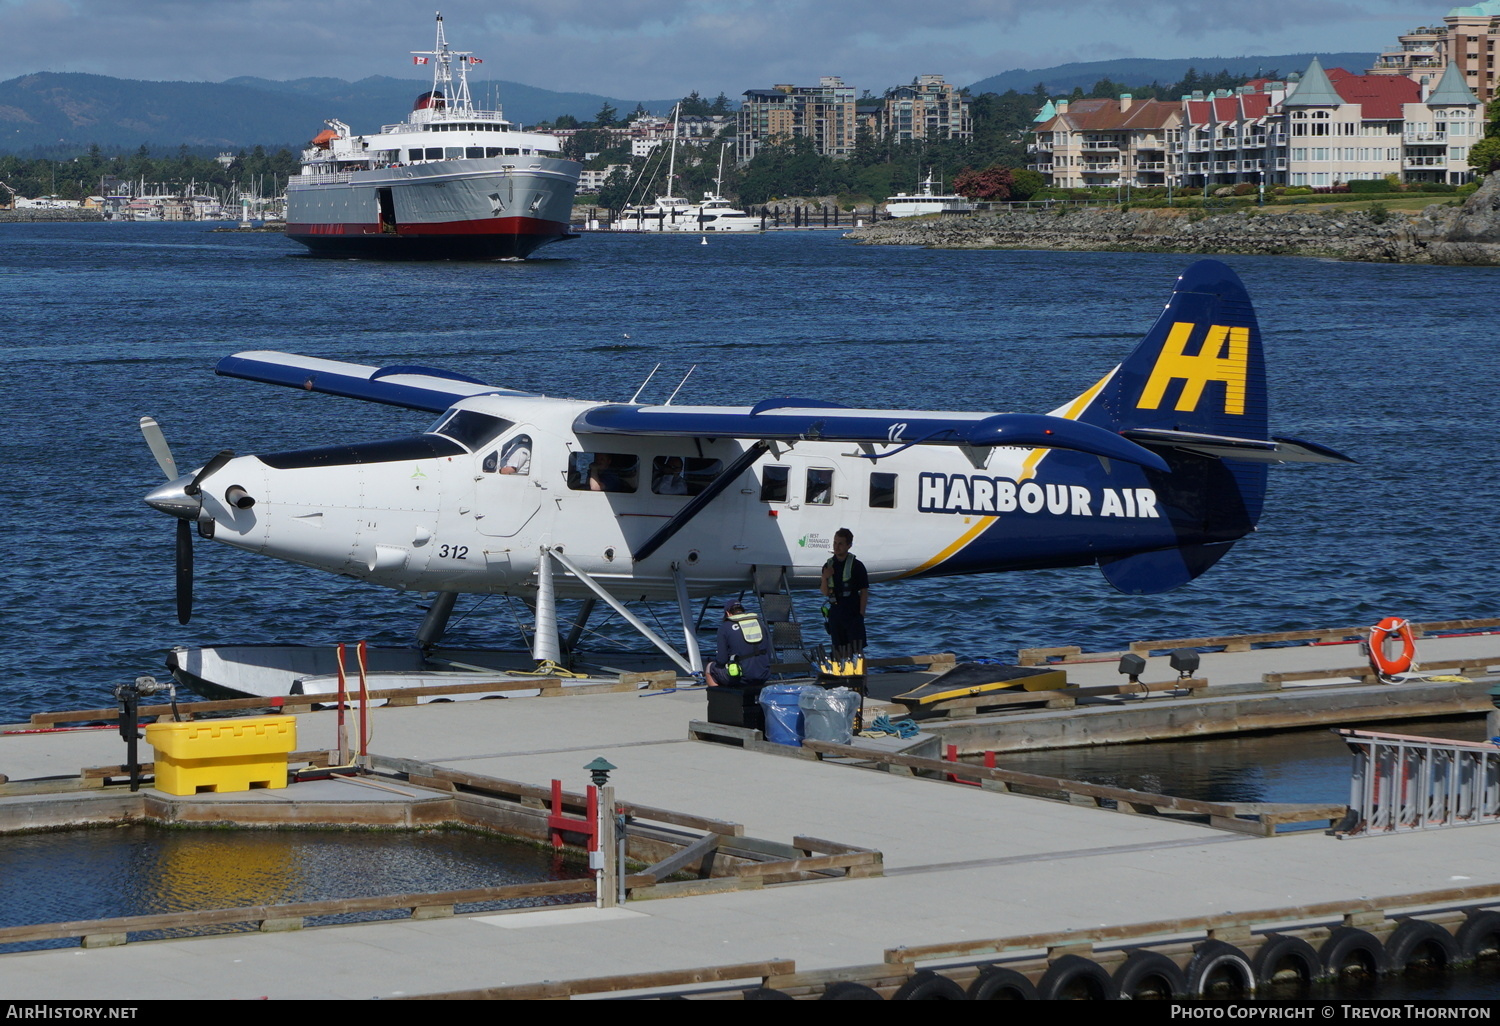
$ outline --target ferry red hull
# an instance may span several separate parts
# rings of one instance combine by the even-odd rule
[[[308,247],[311,255],[323,257],[405,260],[450,260],[473,261],[524,258],[548,243],[578,238],[561,223],[534,218],[508,217],[397,226],[396,231],[382,231],[379,224],[286,224],[286,236]]]

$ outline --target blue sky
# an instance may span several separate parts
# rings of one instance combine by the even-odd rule
[[[1450,6],[1393,0],[1256,0],[1252,3],[1211,0],[1075,0],[1063,5],[1016,0],[754,0],[455,0],[442,4],[450,44],[485,58],[484,76],[556,90],[590,92],[625,98],[669,98],[696,89],[709,96],[782,83],[814,84],[820,75],[839,75],[856,88],[876,91],[933,72],[965,85],[1001,71],[1125,57],[1206,57],[1309,52],[1380,51],[1413,26],[1440,23]],[[242,74],[282,80],[316,75],[356,80],[373,74],[418,78],[407,51],[431,47],[434,3],[393,0],[0,0],[0,81],[35,71],[76,71],[139,79],[219,81]]]

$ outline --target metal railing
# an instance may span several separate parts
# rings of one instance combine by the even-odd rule
[[[1346,729],[1335,729],[1354,752],[1349,815],[1337,832],[1348,837],[1500,822],[1500,747],[1488,742],[1468,742]]]

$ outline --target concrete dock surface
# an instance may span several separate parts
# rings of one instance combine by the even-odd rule
[[[1258,910],[1500,883],[1500,825],[1339,840],[1318,830],[1261,838],[1157,816],[1134,815],[691,740],[686,725],[705,716],[701,689],[467,702],[374,710],[373,753],[545,786],[555,776],[573,791],[588,783],[582,766],[601,755],[617,767],[610,780],[621,800],[744,824],[747,834],[786,843],[799,833],[883,851],[885,876],[824,881],[629,903],[618,910],[584,906],[132,943],[120,947],[59,949],[0,955],[0,992],[11,998],[70,999],[379,998],[785,958],[804,971],[879,963],[888,948]],[[0,771],[15,781],[77,774],[81,767],[120,763],[125,749],[116,731],[95,731],[0,736]],[[405,801],[355,784],[325,781],[269,791],[175,799],[186,802],[336,800],[358,790],[365,801]],[[1205,655],[1203,675],[1216,682],[1268,673],[1256,653]],[[298,716],[300,751],[334,746],[334,715],[326,710]],[[1500,637],[1461,641],[1499,654]],[[1357,664],[1346,647],[1333,658]]]

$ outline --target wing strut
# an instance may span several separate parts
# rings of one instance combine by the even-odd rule
[[[632,555],[633,562],[639,563],[650,556],[701,512],[719,494],[735,482],[737,478],[770,449],[770,442],[761,440],[754,443],[725,470],[650,537]]]

